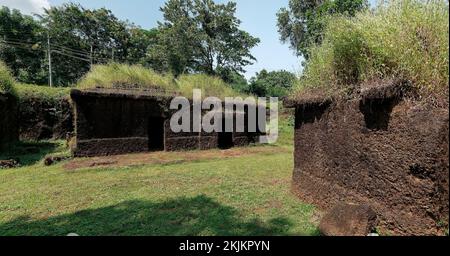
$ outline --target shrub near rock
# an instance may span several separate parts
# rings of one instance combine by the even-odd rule
[[[14,92],[14,80],[10,72],[4,63],[0,61],[0,94],[4,94],[9,93],[13,94]]]

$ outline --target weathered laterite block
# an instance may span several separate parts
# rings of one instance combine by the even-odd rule
[[[212,136],[201,136],[200,139],[200,148],[201,150],[205,150],[214,149],[219,147],[219,138],[217,134],[213,134]]]
[[[296,103],[295,146],[295,167],[293,177],[293,191],[303,200],[315,204],[327,211],[340,202],[370,205],[380,217],[380,230],[396,235],[431,235],[442,234],[448,226],[449,212],[449,109],[422,105],[404,101],[401,90],[394,86],[379,89],[375,88],[361,93],[360,99],[343,100],[301,101]]]
[[[78,157],[103,156],[114,155],[126,153],[133,153],[144,152],[148,151],[148,138],[141,138],[137,137],[135,138],[129,137],[127,138],[119,138],[101,139],[81,140],[77,140],[76,147],[73,151],[74,155]]]
[[[170,138],[166,139],[165,148],[166,151],[174,151],[191,150],[195,150],[200,149],[200,144],[199,137],[193,137],[192,136],[188,137]]]
[[[35,141],[53,139],[65,139],[69,137],[68,135],[72,134],[74,130],[73,123],[73,112],[72,105],[68,97],[61,98],[53,102],[37,97],[33,97],[29,98],[21,98],[18,110],[19,122],[19,131],[20,139],[23,140]]]

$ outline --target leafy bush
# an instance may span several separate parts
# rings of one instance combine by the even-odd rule
[[[43,100],[49,102],[56,102],[60,100],[65,97],[68,97],[70,92],[70,88],[60,87],[55,87],[43,86],[35,85],[23,84],[17,83],[15,87],[19,100],[22,100],[31,98],[35,98]]]
[[[13,93],[14,95],[14,84],[15,82],[12,76],[11,75],[9,70],[4,63],[0,61],[0,93]]]
[[[296,82],[297,78],[294,74],[284,70],[268,72],[267,70],[263,70],[255,75],[257,76],[251,79],[247,91],[250,93],[260,97],[282,97],[286,96],[288,92],[292,89],[293,84]]]
[[[311,57],[301,79],[296,87],[296,96],[301,95],[305,88],[319,88],[323,90],[346,90],[369,80],[395,77],[409,81],[423,93],[448,88],[449,70],[449,21],[448,2],[441,0],[430,1],[410,0],[392,1],[384,5],[379,5],[375,10],[362,12],[358,14],[353,18],[338,16],[329,17],[327,24],[323,44],[315,46],[311,49]]]
[[[173,81],[173,76],[169,75],[161,75],[152,70],[139,65],[130,65],[114,63],[111,63],[106,65],[97,65],[78,82],[77,87],[81,89],[90,89],[99,87],[102,88],[127,88],[132,87],[138,89],[160,89],[168,91],[176,91],[177,87]]]

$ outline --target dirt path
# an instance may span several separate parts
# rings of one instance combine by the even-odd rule
[[[188,162],[232,158],[260,154],[265,154],[288,153],[292,151],[289,148],[264,146],[265,147],[252,147],[234,148],[227,150],[190,151],[182,152],[164,152],[144,153],[123,155],[99,157],[87,158],[80,158],[74,159],[64,165],[64,169],[72,171],[80,169],[104,167],[116,167],[135,166],[153,164],[176,164]]]

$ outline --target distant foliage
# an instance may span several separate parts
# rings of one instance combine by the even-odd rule
[[[278,71],[274,71],[270,72],[263,70],[255,75],[257,76],[250,79],[250,83],[247,89],[247,92],[257,96],[264,97],[281,97],[286,96],[296,82],[297,78],[294,74],[284,70]]]
[[[238,92],[242,93],[246,93],[248,91],[246,91],[248,87],[248,82],[244,75],[238,72],[230,70],[225,69],[218,72],[217,76],[221,77],[224,82],[230,85],[232,89]]]
[[[298,93],[306,88],[317,87],[331,90],[352,88],[365,81],[379,79],[395,77],[409,81],[423,91],[425,90],[432,91],[438,89],[448,90],[449,68],[449,10],[448,2],[439,0],[426,2],[418,0],[405,0],[401,1],[392,1],[373,10],[360,13],[353,18],[334,16],[329,18],[324,36],[323,44],[311,47],[311,57],[297,88]]]
[[[281,36],[281,42],[290,43],[292,49],[300,56],[302,56],[307,60],[310,56],[310,47],[315,44],[320,44],[322,41],[326,18],[329,15],[339,14],[351,17],[355,15],[359,11],[367,9],[368,5],[367,0],[289,0],[289,8],[283,8],[277,13],[278,21],[278,30]]]
[[[0,61],[0,93],[14,93],[14,80],[9,70],[4,63]]]

